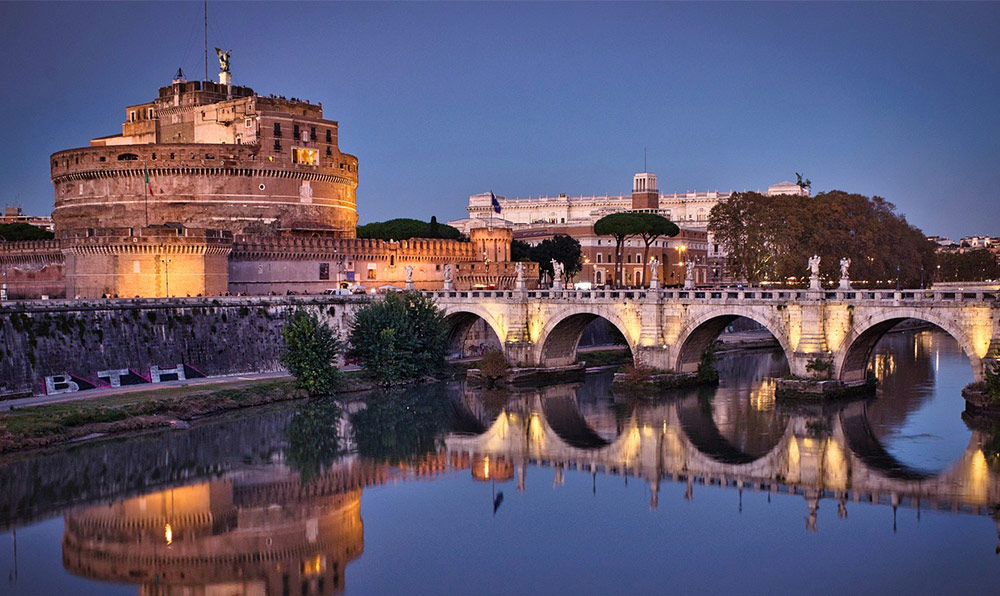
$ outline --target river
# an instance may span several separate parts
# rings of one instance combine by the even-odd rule
[[[788,594],[801,592],[867,594],[995,593],[1000,581],[996,508],[1000,503],[1000,468],[984,444],[990,436],[963,423],[960,389],[972,379],[969,361],[950,337],[937,330],[887,334],[872,357],[881,388],[875,399],[823,406],[787,404],[775,399],[773,379],[788,372],[781,352],[757,351],[728,354],[719,359],[719,387],[679,390],[652,397],[612,389],[610,373],[588,375],[583,382],[509,393],[467,389],[459,384],[415,388],[339,408],[328,401],[288,404],[196,423],[192,428],[96,442],[0,459],[0,594],[119,594],[212,596],[318,594],[596,594],[627,593]]]

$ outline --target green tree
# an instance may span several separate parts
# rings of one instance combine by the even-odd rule
[[[330,397],[311,399],[300,407],[286,426],[285,433],[286,444],[285,457],[290,467],[298,471],[303,480],[307,482],[312,480],[342,454],[339,431],[342,412],[341,406],[336,399]]]
[[[559,234],[550,239],[546,239],[530,249],[531,259],[539,264],[539,277],[547,273],[550,277],[554,275],[552,263],[553,259],[563,264],[564,270],[563,280],[567,281],[573,278],[582,268],[582,253],[579,241],[567,235]]]
[[[656,214],[650,213],[638,213],[639,218],[641,223],[639,235],[644,243],[644,248],[643,279],[648,281],[649,277],[648,265],[649,267],[649,252],[650,248],[655,241],[662,236],[672,237],[678,235],[680,230],[675,223],[666,218]]]
[[[525,242],[520,240],[513,240],[511,244],[511,260],[515,262],[520,261],[531,261],[531,254],[532,246]]]
[[[358,359],[368,375],[381,384],[388,385],[413,379],[438,371],[444,364],[447,328],[443,312],[428,298],[416,292],[388,293],[383,300],[366,305],[356,312],[350,333],[350,355]]]
[[[293,375],[297,386],[313,396],[329,394],[335,391],[341,380],[340,373],[333,364],[343,346],[337,334],[327,325],[319,321],[317,316],[298,308],[282,328],[284,347],[280,359],[283,366]]]
[[[643,231],[644,227],[639,213],[627,212],[608,214],[594,223],[594,234],[601,236],[612,236],[616,242],[615,255],[615,263],[614,286],[622,286],[622,251],[626,238],[640,235]]]
[[[53,239],[53,233],[33,225],[21,222],[15,222],[7,224],[0,224],[0,239],[11,242],[18,241],[29,241]]]
[[[459,230],[451,226],[438,223],[435,216],[430,223],[408,218],[401,218],[389,220],[382,222],[374,222],[356,227],[357,238],[363,238],[387,240],[404,240],[414,238],[436,238],[460,240],[464,238]]]

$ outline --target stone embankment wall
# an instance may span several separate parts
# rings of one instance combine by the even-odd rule
[[[123,375],[139,383],[154,380],[153,366],[166,372],[183,365],[206,376],[281,370],[279,358],[282,347],[281,329],[285,318],[299,306],[311,310],[345,337],[353,312],[371,298],[364,296],[317,296],[313,297],[241,297],[17,302],[0,305],[0,399],[17,395],[46,393],[46,377],[57,377],[55,388],[65,388],[65,383],[76,383],[80,388],[109,386],[112,376],[107,371],[131,371]]]

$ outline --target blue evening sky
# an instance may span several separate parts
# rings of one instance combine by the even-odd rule
[[[1000,4],[714,3],[699,4],[209,3],[209,45],[233,49],[233,80],[262,92],[322,101],[326,117],[340,121],[340,148],[360,158],[358,206],[362,222],[402,216],[445,220],[464,216],[468,195],[492,189],[503,196],[626,193],[648,147],[648,169],[657,173],[661,191],[759,189],[804,171],[817,191],[835,189],[885,196],[929,235],[1000,234]],[[151,100],[180,65],[191,80],[203,75],[202,3],[39,3],[0,3],[0,71],[4,82],[0,102],[1,203],[18,203],[31,213],[48,213],[53,205],[47,155],[120,130],[125,105]],[[211,49],[210,76],[215,78],[218,64]]]

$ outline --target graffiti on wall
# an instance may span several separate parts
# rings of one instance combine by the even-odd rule
[[[68,373],[46,376],[44,380],[44,394],[49,395],[86,391],[106,387],[118,387],[143,384],[152,384],[198,378],[203,378],[207,376],[191,365],[185,364],[178,364],[172,367],[166,368],[154,365],[149,368],[148,374],[144,375],[132,369],[110,369],[97,371],[94,378],[87,378]]]

